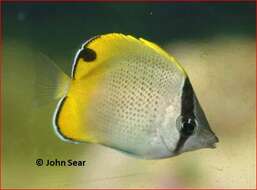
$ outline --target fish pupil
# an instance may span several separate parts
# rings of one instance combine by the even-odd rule
[[[193,134],[195,129],[196,124],[194,120],[190,119],[188,119],[182,123],[182,127],[181,131],[183,136],[189,136]]]
[[[84,49],[80,51],[79,56],[78,58],[82,58],[83,60],[87,62],[94,61],[96,58],[96,52],[93,50],[89,48],[85,47]]]

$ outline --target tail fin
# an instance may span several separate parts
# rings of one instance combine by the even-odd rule
[[[34,99],[35,104],[33,105],[39,106],[44,105],[51,102],[56,99],[59,99],[64,96],[67,92],[70,82],[70,78],[57,66],[53,60],[52,60],[47,56],[42,53],[39,52],[39,53],[36,60],[35,61],[35,75],[36,73],[34,84],[34,93],[35,97]]]

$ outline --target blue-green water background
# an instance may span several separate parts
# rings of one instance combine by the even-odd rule
[[[160,44],[180,40],[209,38],[218,34],[246,34],[255,37],[255,3],[156,3],[74,3],[5,3],[3,7],[4,38],[16,38],[21,39],[32,45],[37,47],[51,57],[60,56],[64,56],[71,60],[73,56],[80,44],[93,36],[113,32],[117,32],[146,38]]]

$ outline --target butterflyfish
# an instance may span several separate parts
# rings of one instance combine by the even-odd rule
[[[162,49],[157,45],[144,39],[116,33],[111,33],[94,37],[84,43],[78,51],[74,59],[71,75],[64,89],[58,90],[62,95],[56,107],[53,119],[53,124],[56,132],[61,139],[73,142],[79,142],[96,143],[145,159],[157,159],[175,156],[184,152],[205,148],[213,148],[218,141],[217,137],[211,129],[209,125],[203,110],[200,105],[187,74],[183,67],[177,62],[175,58]]]

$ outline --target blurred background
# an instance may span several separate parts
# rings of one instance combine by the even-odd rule
[[[3,88],[3,186],[7,188],[185,188],[256,188],[255,128],[256,118],[255,85],[256,69],[255,3],[131,3],[11,3],[3,3]],[[119,152],[99,145],[86,144],[71,144],[60,140],[54,133],[51,122],[56,101],[52,101],[38,105],[34,103],[41,100],[35,100],[36,70],[44,67],[44,60],[38,55],[42,53],[46,55],[68,74],[71,72],[71,63],[76,52],[82,43],[93,36],[111,32],[119,32],[145,38],[158,44],[177,58],[187,71],[199,100],[206,114],[212,128],[219,138],[220,142],[215,149],[206,149],[185,153],[176,157],[160,160],[142,160],[127,156]],[[37,158],[48,159],[63,159],[86,160],[88,164],[84,167],[38,167],[35,163]]]

